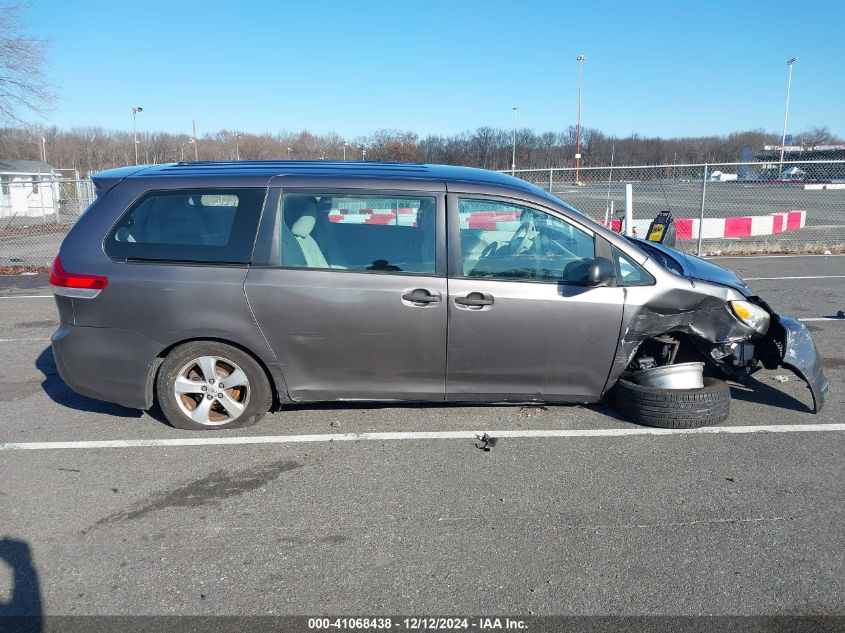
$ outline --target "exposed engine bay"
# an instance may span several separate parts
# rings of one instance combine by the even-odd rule
[[[711,312],[684,312],[673,316],[653,314],[634,319],[620,345],[633,350],[624,369],[626,374],[684,362],[701,361],[705,363],[705,373],[717,377],[732,379],[741,382],[762,367],[772,370],[782,366],[792,371],[807,383],[813,396],[815,413],[820,411],[826,398],[829,383],[821,370],[817,351],[804,325],[794,319],[774,314],[767,304],[755,297],[754,302],[769,313],[771,321],[765,334],[749,332],[747,327],[724,327],[731,323],[721,318],[725,311],[723,305]],[[658,334],[646,336],[646,327],[656,327],[658,323],[675,328]],[[633,329],[634,322],[640,327],[639,332]]]

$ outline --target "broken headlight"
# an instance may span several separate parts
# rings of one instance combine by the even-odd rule
[[[761,334],[765,335],[768,330],[770,322],[770,316],[768,312],[762,308],[748,301],[731,301],[730,306],[735,316],[741,321]]]

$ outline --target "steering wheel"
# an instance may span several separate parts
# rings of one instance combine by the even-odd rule
[[[498,247],[498,241],[493,241],[484,248],[479,258],[485,258],[491,255],[496,251]]]
[[[551,250],[554,250],[558,254],[568,256],[573,256],[573,253],[562,244],[558,240],[550,239],[545,242],[545,247],[552,247]]]
[[[530,218],[522,223],[514,234],[509,243],[509,254],[516,255],[526,250],[530,247],[529,241],[533,243],[533,239],[537,236],[533,218]]]

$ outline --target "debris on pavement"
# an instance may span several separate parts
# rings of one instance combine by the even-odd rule
[[[475,446],[485,452],[489,452],[492,448],[496,446],[498,439],[489,435],[485,432],[483,435],[477,436],[479,442],[476,443]]]
[[[838,311],[837,311],[836,315],[838,318],[845,319],[845,311],[841,310],[840,310]]]
[[[541,413],[548,410],[547,406],[541,405],[525,405],[519,408],[519,415],[526,417],[532,417]]]
[[[773,378],[774,381],[781,383],[785,383],[789,380],[787,375],[775,375]]]
[[[733,483],[738,483],[738,478],[734,475],[726,478],[726,481]]]

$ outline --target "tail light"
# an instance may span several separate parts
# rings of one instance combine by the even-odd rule
[[[55,295],[66,296],[76,298],[95,298],[107,285],[108,279],[104,276],[68,272],[64,270],[59,255],[54,260],[50,275],[49,282]]]

